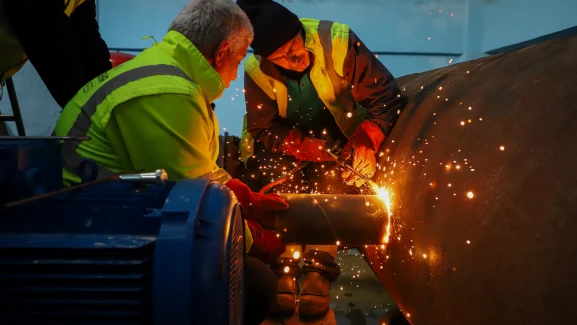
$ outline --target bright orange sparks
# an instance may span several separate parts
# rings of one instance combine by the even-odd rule
[[[392,217],[391,206],[391,195],[389,191],[389,190],[384,187],[378,187],[374,185],[373,191],[376,192],[379,197],[383,202],[387,211],[388,219],[385,236],[384,235],[383,242],[385,243],[389,243],[389,239],[391,232],[391,221]]]

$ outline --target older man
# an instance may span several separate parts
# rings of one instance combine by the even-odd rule
[[[271,231],[265,230],[255,221],[270,215],[271,210],[288,208],[286,202],[278,196],[253,193],[246,185],[236,179],[231,180],[227,173],[217,167],[216,162],[219,152],[218,124],[213,104],[236,77],[238,66],[245,56],[253,35],[252,25],[242,10],[232,0],[191,0],[173,21],[162,42],[156,43],[133,59],[99,76],[85,85],[66,106],[56,126],[55,134],[59,136],[91,136],[92,140],[80,143],[65,142],[63,146],[64,179],[67,185],[80,182],[77,172],[79,162],[84,158],[90,158],[98,164],[100,177],[133,170],[153,171],[158,168],[164,168],[172,180],[201,177],[208,177],[222,181],[234,192],[242,205],[247,219],[246,228],[247,251],[245,284],[247,292],[245,320],[247,324],[258,324],[264,319],[269,308],[274,305],[276,280],[271,270],[264,264],[252,258],[253,256],[267,263],[273,261],[286,249]]]
[[[246,116],[241,147],[244,161],[253,156],[258,162],[262,179],[279,177],[303,161],[313,162],[283,185],[285,192],[356,193],[361,191],[337,180],[337,166],[324,149],[329,148],[342,149],[342,160],[351,160],[351,165],[367,177],[372,177],[376,170],[376,155],[386,136],[390,131],[403,107],[403,97],[393,76],[347,25],[330,21],[305,18],[301,19],[282,5],[271,0],[238,0],[237,4],[246,12],[253,25],[255,36],[251,46],[255,52],[245,63]],[[293,279],[302,273],[297,260],[293,258],[293,251],[299,251],[301,247],[292,247],[279,259],[277,268],[288,272],[278,271],[279,283],[277,303],[279,312],[289,314],[295,310],[297,302],[300,316],[320,317],[329,310],[329,284],[337,279],[341,270],[335,261],[337,246],[311,247],[304,247],[304,260],[302,290]],[[349,185],[361,186],[365,181],[347,170],[341,174]]]

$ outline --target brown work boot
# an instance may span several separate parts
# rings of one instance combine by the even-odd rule
[[[316,250],[311,250],[305,254],[304,258],[305,264],[303,268],[303,273],[302,288],[299,300],[299,316],[303,318],[321,318],[329,311],[330,305],[330,283],[334,282],[340,274],[340,269],[339,265],[335,263],[334,259],[329,253]]]
[[[276,263],[272,267],[278,277],[277,296],[277,301],[272,313],[274,317],[290,317],[294,312],[296,307],[298,294],[299,294],[299,286],[297,280],[301,275],[301,269],[298,264],[298,261],[286,259],[278,259]]]

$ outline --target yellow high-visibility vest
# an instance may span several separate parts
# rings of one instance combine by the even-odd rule
[[[349,29],[347,25],[329,21],[305,18],[301,19],[306,34],[305,47],[316,56],[310,71],[310,78],[320,98],[333,115],[338,126],[346,137],[350,137],[365,118],[366,110],[355,103],[351,93],[351,86],[346,81],[343,70],[343,66],[349,47]],[[260,67],[261,57],[253,54],[246,61],[244,67],[247,74],[271,99],[276,101],[278,107],[279,115],[283,118],[287,118],[288,96],[287,87],[284,83],[265,74]],[[240,146],[242,159],[245,163],[252,155],[254,151],[254,141],[251,134],[247,130],[247,118],[245,114],[243,122],[243,128]]]

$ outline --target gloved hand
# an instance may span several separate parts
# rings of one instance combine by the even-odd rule
[[[274,262],[286,249],[282,241],[271,231],[264,228],[274,229],[274,225],[275,211],[283,210],[288,208],[288,204],[283,198],[276,194],[267,194],[255,193],[245,184],[236,178],[224,183],[235,195],[242,207],[245,219],[253,240],[253,242],[248,254],[268,264]]]
[[[303,137],[301,133],[297,129],[293,129],[284,140],[282,148],[283,153],[294,156],[300,161],[308,161],[317,162],[330,161],[334,160],[325,152],[325,141],[312,137]]]
[[[375,155],[385,138],[385,135],[378,125],[368,120],[364,120],[359,126],[344,148],[341,154],[341,158],[346,161],[352,160],[351,166],[360,172],[361,174],[370,178],[373,177],[376,171],[376,157]],[[347,169],[342,174],[342,176],[349,185],[354,185],[358,187],[362,186],[365,181]]]
[[[254,192],[244,183],[237,179],[232,179],[225,184],[236,196],[243,209],[244,215],[246,220],[253,220],[267,229],[274,229],[274,212],[277,211],[288,209],[288,203],[281,197],[277,194],[263,194]]]
[[[285,252],[286,248],[284,244],[272,231],[264,229],[260,224],[252,220],[247,220],[247,225],[251,233],[253,241],[251,248],[247,254],[258,259],[267,264],[270,264],[277,260],[279,256]]]

